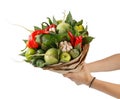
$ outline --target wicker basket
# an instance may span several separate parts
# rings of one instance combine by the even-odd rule
[[[74,59],[69,62],[65,63],[60,63],[56,64],[43,67],[44,70],[48,70],[53,71],[55,72],[64,74],[70,72],[76,71],[81,69],[84,63],[84,61],[88,52],[89,48],[89,44],[87,44],[83,46],[83,49],[81,53],[78,57]]]

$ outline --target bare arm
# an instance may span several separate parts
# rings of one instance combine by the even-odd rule
[[[86,65],[88,68],[90,72],[95,72],[108,71],[116,70],[120,69],[120,54],[116,54],[108,57],[94,62],[88,63]]]
[[[115,84],[103,81],[97,79],[96,78],[93,82],[91,87],[102,92],[110,95],[117,98],[118,99],[120,99],[120,84]],[[85,65],[82,70],[76,72],[72,72],[70,73],[64,74],[64,76],[69,78],[77,84],[77,85],[84,84],[88,86],[89,86],[91,81],[92,81],[93,77],[90,73],[87,67]]]
[[[118,99],[120,99],[120,84],[115,84],[103,81],[96,79],[95,79],[92,85],[92,88],[96,89],[110,95],[117,98]]]

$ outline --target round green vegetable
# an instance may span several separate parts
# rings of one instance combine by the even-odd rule
[[[44,60],[40,59],[39,58],[36,62],[36,66],[38,67],[42,67],[46,65],[45,64]]]
[[[77,49],[71,49],[73,50],[69,50],[71,51],[69,52],[71,56],[73,59],[79,56],[80,55],[80,51]]]
[[[70,29],[71,26],[67,23],[63,22],[60,23],[60,25],[59,23],[57,27],[58,33],[67,33]]]
[[[32,55],[36,53],[36,50],[31,48],[28,48],[26,52],[25,51],[25,56],[28,61],[30,61],[32,58],[31,54]]]

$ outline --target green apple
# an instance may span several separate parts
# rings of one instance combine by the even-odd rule
[[[58,30],[58,33],[65,33],[69,31],[71,26],[67,23],[63,22],[62,22],[59,24],[58,25],[56,29]]]
[[[59,62],[58,57],[58,49],[54,48],[51,48],[47,50],[44,57],[45,62],[49,65],[58,63]]]
[[[71,59],[71,55],[67,52],[62,52],[60,56],[60,61],[63,62],[69,62]]]

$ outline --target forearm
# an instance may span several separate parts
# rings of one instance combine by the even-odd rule
[[[88,68],[90,72],[96,72],[107,71],[116,70],[120,69],[120,54],[116,54],[111,56],[97,61],[86,64],[86,65]]]
[[[91,87],[105,93],[117,98],[118,99],[120,99],[120,85],[116,84],[114,84],[107,82],[95,79]]]

